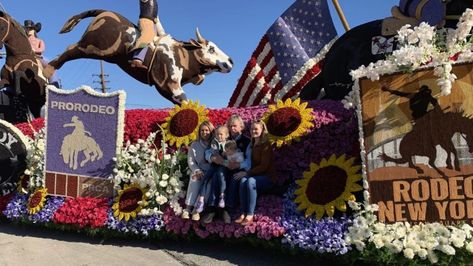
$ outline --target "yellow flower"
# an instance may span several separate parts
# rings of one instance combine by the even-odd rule
[[[334,154],[328,160],[324,159],[319,164],[311,163],[310,170],[303,173],[303,178],[295,182],[300,186],[295,192],[296,198],[293,202],[298,203],[298,210],[301,211],[305,209],[305,216],[307,217],[315,213],[317,219],[321,219],[325,213],[330,217],[334,216],[335,208],[342,212],[346,212],[346,201],[357,201],[352,192],[362,191],[362,186],[356,183],[362,179],[360,172],[361,165],[353,165],[355,158],[346,159],[344,155],[337,158]]]
[[[166,121],[163,125],[165,135],[165,139],[169,140],[169,145],[174,145],[179,148],[182,145],[187,145],[191,142],[196,139],[199,133],[198,130],[199,125],[207,119],[208,110],[205,109],[205,106],[201,106],[198,101],[196,102],[191,101],[184,103],[180,107],[179,105],[175,105],[174,109],[170,111],[169,115],[166,119]]]
[[[124,189],[118,191],[118,194],[112,207],[114,211],[114,216],[120,220],[125,219],[126,222],[131,218],[135,218],[137,214],[141,211],[142,207],[147,205],[146,196],[146,190],[141,188],[138,184],[134,184],[128,185],[126,183]]]
[[[307,102],[301,103],[299,98],[293,102],[289,97],[285,102],[278,100],[277,104],[268,106],[268,111],[263,116],[263,120],[266,124],[268,128],[269,138],[272,143],[276,143],[277,147],[287,144],[289,145],[293,140],[298,141],[301,136],[305,135],[310,128],[314,126],[312,122],[313,118],[311,108],[306,108],[308,103]]]
[[[20,180],[18,182],[17,186],[17,190],[20,194],[24,194],[28,193],[28,185],[30,181],[30,176],[28,175],[22,174],[24,175],[20,176]]]
[[[47,193],[47,189],[45,188],[38,188],[31,194],[28,200],[27,206],[29,214],[35,214],[42,210],[43,207],[46,200]]]

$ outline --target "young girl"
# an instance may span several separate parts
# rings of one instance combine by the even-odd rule
[[[224,194],[226,186],[224,171],[224,167],[213,162],[208,172],[204,176],[202,185],[199,192],[199,196],[197,200],[196,206],[196,212],[201,213],[204,207],[204,197],[206,192],[206,188],[212,178],[216,175],[219,180],[220,195],[219,204],[218,204],[220,208],[225,207]],[[210,145],[210,149],[206,152],[212,154],[209,156],[213,157],[214,156],[223,160],[223,154],[225,150],[225,145],[229,136],[229,132],[227,126],[218,126],[215,130],[214,137]]]

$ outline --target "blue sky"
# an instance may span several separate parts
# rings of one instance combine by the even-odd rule
[[[208,107],[215,108],[225,107],[248,60],[262,36],[279,15],[283,13],[295,0],[162,0],[158,2],[160,19],[166,31],[178,40],[188,40],[195,37],[195,28],[199,27],[200,31],[204,37],[214,42],[233,59],[235,66],[230,74],[212,73],[199,87],[189,84],[183,87],[190,99],[198,100]],[[22,24],[25,19],[41,22],[43,27],[39,35],[46,43],[45,57],[51,59],[63,52],[67,46],[79,40],[91,19],[85,19],[76,26],[73,31],[66,34],[57,34],[65,21],[74,15],[90,9],[106,9],[118,12],[137,24],[139,12],[138,0],[117,1],[116,0],[7,0],[1,2],[6,11]],[[159,95],[155,88],[138,82],[112,64],[105,63],[104,68],[109,80],[108,86],[112,91],[121,89],[127,91],[127,109],[146,108],[171,108],[172,104]],[[351,27],[389,16],[391,7],[397,5],[399,1],[389,0],[338,0]],[[79,59],[67,63],[57,72],[65,89],[74,89],[81,85],[99,88],[98,79],[92,74],[100,74],[100,61],[89,59]],[[344,30],[330,0],[329,1],[333,19],[340,36]]]

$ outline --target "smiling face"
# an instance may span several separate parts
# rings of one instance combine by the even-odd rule
[[[244,128],[243,123],[243,122],[240,117],[231,117],[229,120],[227,125],[229,130],[230,130],[230,135],[234,138],[239,135],[240,135]]]
[[[204,125],[203,124],[200,128],[199,132],[201,140],[206,141],[208,141],[211,135],[211,130],[208,126]]]
[[[228,130],[228,128],[224,126],[219,126],[215,131],[215,137],[218,142],[223,142],[228,139],[229,135]]]
[[[254,123],[251,128],[251,134],[252,138],[258,138],[262,136],[263,130],[263,125],[258,123]]]

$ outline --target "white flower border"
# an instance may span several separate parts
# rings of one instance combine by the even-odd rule
[[[354,80],[366,77],[372,80],[378,80],[381,75],[390,74],[404,70],[424,69],[425,68],[434,67],[434,73],[438,78],[436,83],[440,86],[442,95],[449,95],[451,92],[452,84],[457,78],[452,72],[452,64],[464,63],[473,61],[473,44],[470,39],[472,38],[471,32],[473,25],[473,9],[467,9],[462,15],[455,30],[448,30],[444,29],[438,30],[424,22],[413,28],[409,25],[403,26],[398,32],[397,38],[400,48],[385,60],[378,61],[351,71],[351,74]],[[454,57],[458,57],[455,61]]]
[[[362,115],[359,79],[365,77],[376,80],[382,75],[398,72],[404,67],[414,70],[434,68],[434,74],[440,78],[436,81],[441,88],[442,95],[449,95],[456,77],[452,72],[452,56],[459,55],[456,64],[461,63],[473,62],[473,44],[468,41],[473,24],[473,10],[467,9],[460,19],[456,30],[448,32],[444,49],[439,48],[434,42],[435,29],[427,24],[423,23],[412,30],[409,25],[404,27],[399,31],[398,39],[401,44],[401,48],[393,53],[393,56],[384,61],[373,62],[367,67],[363,66],[350,73],[355,81],[352,91],[342,102],[346,108],[356,107],[359,129],[360,153],[362,161],[362,170],[364,194],[364,199],[363,203],[348,202],[350,206],[355,212],[353,223],[348,229],[345,239],[347,243],[355,246],[359,251],[363,251],[367,243],[372,243],[378,249],[385,248],[392,253],[402,253],[407,259],[413,259],[417,256],[423,260],[428,259],[432,263],[438,262],[438,256],[436,252],[440,252],[450,255],[455,255],[457,249],[465,248],[468,252],[473,253],[473,227],[467,224],[455,226],[448,226],[438,223],[421,223],[417,225],[412,225],[406,222],[399,222],[392,224],[387,224],[379,222],[375,213],[378,209],[377,204],[368,204],[370,199],[366,168],[366,156],[362,126]]]
[[[45,147],[47,147],[47,141],[48,115],[49,93],[50,90],[56,93],[65,95],[77,93],[81,91],[84,91],[93,96],[106,98],[113,97],[118,95],[119,100],[118,104],[117,133],[115,154],[118,154],[121,150],[122,144],[123,146],[124,129],[125,109],[126,93],[124,90],[120,90],[109,93],[104,93],[98,92],[94,90],[89,86],[83,85],[73,90],[65,90],[57,88],[51,84],[46,87],[46,93],[45,116],[45,129],[44,133],[45,137]],[[44,151],[44,165],[46,165],[47,156],[46,153],[46,148]],[[46,170],[44,166],[44,171]]]

